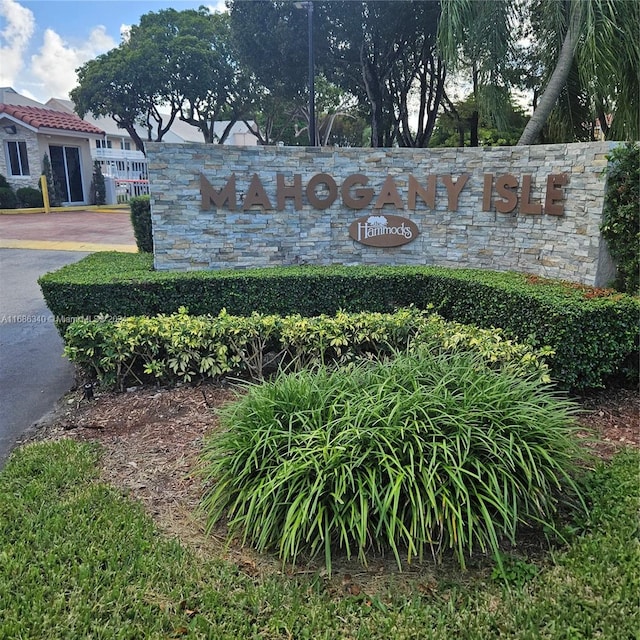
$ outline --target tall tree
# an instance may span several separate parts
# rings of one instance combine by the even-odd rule
[[[548,73],[544,76],[545,86],[532,116],[520,139],[518,144],[530,144],[536,141],[571,79],[572,72],[577,75],[583,88],[587,92],[594,115],[598,115],[606,131],[608,126],[608,115],[613,117],[608,135],[620,139],[638,139],[640,135],[640,37],[640,4],[634,0],[571,0],[561,3],[550,0],[539,0],[532,5],[533,15],[541,29],[541,58],[547,52],[557,50],[557,56],[548,66]]]
[[[293,2],[258,0],[250,2],[238,0],[229,2],[232,37],[239,63],[250,71],[252,78],[254,119],[260,126],[256,133],[261,143],[268,144],[286,139],[290,142],[295,142],[288,138],[296,120],[306,115],[308,127],[309,110],[304,108],[308,103],[308,27],[307,12],[297,8]],[[327,48],[326,19],[324,11],[320,11],[320,3],[315,2],[313,27],[314,37],[315,68],[318,75],[323,72]]]
[[[372,146],[390,146],[396,143],[405,146],[426,146],[434,125],[444,86],[444,68],[435,51],[436,34],[439,12],[439,2],[340,2],[330,3],[332,52],[335,62],[333,76],[360,99],[362,108],[369,112]],[[412,101],[417,103],[415,122],[411,121]]]
[[[198,10],[177,11],[173,9],[143,15],[139,24],[132,28],[129,38],[118,47],[78,68],[78,86],[70,93],[80,116],[90,112],[97,116],[110,116],[131,135],[139,149],[144,150],[143,140],[136,128],[140,126],[147,128],[146,139],[161,141],[177,117],[199,129],[205,142],[224,142],[233,123],[243,115],[242,103],[247,99],[243,91],[243,75],[230,46],[228,15],[212,14],[205,7]],[[224,132],[216,138],[214,124],[223,116],[231,120]]]
[[[517,144],[531,144],[537,141],[554,108],[566,109],[564,116],[559,113],[555,117],[556,124],[563,118],[573,118],[572,132],[579,130],[579,119],[583,118],[586,100],[603,115],[614,114],[610,135],[631,139],[640,138],[640,110],[637,105],[640,94],[640,40],[637,35],[640,28],[640,3],[634,0],[536,0],[520,3],[515,0],[441,0],[443,10],[438,33],[440,48],[451,70],[465,59],[478,60],[490,73],[488,79],[478,75],[478,86],[493,87],[499,85],[494,78],[508,79],[508,69],[501,69],[501,64],[510,58],[505,53],[513,49],[518,30],[504,27],[522,6],[536,26],[532,31],[535,55],[538,59],[541,87],[536,93],[535,110]],[[571,114],[566,112],[567,104],[576,107]],[[478,57],[478,44],[487,55]],[[559,100],[563,95],[566,99],[559,106]],[[485,29],[493,23],[495,28]]]
[[[143,126],[147,129],[147,139],[152,140],[154,135],[159,141],[168,129],[166,119],[159,114],[156,105],[161,103],[165,98],[153,59],[153,52],[146,52],[140,49],[133,49],[124,43],[118,47],[84,64],[77,70],[78,78],[78,86],[71,91],[70,96],[80,117],[90,112],[95,116],[113,117],[118,126],[126,130],[134,141],[139,150],[144,151],[144,142],[137,128]]]
[[[411,146],[426,146],[434,125],[444,83],[444,67],[435,52],[435,37],[439,7],[438,2],[396,2],[384,0],[370,2],[314,0],[313,40],[316,71],[331,83],[357,98],[360,112],[366,113],[370,123],[372,146],[389,146],[396,144]],[[251,69],[271,100],[277,96],[296,105],[299,112],[304,110],[307,100],[307,13],[294,8],[294,3],[269,0],[250,2],[236,0],[230,3],[232,28],[238,45],[242,61]],[[409,115],[417,102],[415,122]]]
[[[467,121],[470,133],[470,146],[479,146],[479,120],[491,120],[498,127],[504,126],[510,109],[509,94],[509,63],[513,57],[514,36],[519,15],[519,5],[516,0],[443,0],[441,16],[438,27],[438,42],[448,70],[465,80],[469,79],[471,86],[471,98],[466,104],[472,108]]]
[[[229,35],[229,18],[227,14],[211,14],[207,8],[200,9],[179,11],[168,9],[143,15],[139,25],[132,27],[129,45],[161,52],[162,56],[160,61],[164,82],[164,92],[177,107],[178,117],[201,131],[205,142],[223,142],[222,136],[216,140],[214,124],[223,114],[227,115],[232,112],[231,108],[236,95],[237,66],[232,53]]]

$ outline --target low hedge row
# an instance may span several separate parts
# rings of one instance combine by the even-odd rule
[[[490,367],[508,371],[516,376],[534,376],[542,382],[550,382],[549,370],[543,359],[550,353],[548,349],[538,350],[506,339],[499,329],[490,330],[446,321],[436,314],[415,309],[402,309],[392,314],[364,312],[352,314],[340,312],[333,316],[304,317],[300,315],[282,316],[253,313],[249,316],[231,316],[224,310],[217,316],[190,316],[184,307],[175,314],[151,317],[137,316],[115,319],[78,320],[70,325],[65,335],[65,354],[92,380],[99,380],[104,386],[123,388],[130,385],[167,384],[232,376],[260,380],[268,371],[283,369],[294,371],[313,367],[323,363],[347,363],[359,358],[378,360],[402,351],[424,349],[438,354],[473,350]]]
[[[173,272],[153,271],[152,256],[141,254],[98,253],[43,277],[39,281],[49,308],[62,326],[68,319],[103,314],[114,316],[155,315],[159,313],[173,313],[185,305],[194,315],[215,314],[226,308],[230,314],[248,316],[254,312],[266,314],[314,316],[345,311],[391,312],[402,307],[432,308],[445,318],[482,327],[502,327],[507,336],[538,348],[549,346],[556,354],[549,359],[553,377],[566,388],[579,389],[602,386],[609,375],[637,375],[638,325],[640,302],[636,297],[564,282],[547,280],[524,274],[430,267],[290,267],[248,270]]]

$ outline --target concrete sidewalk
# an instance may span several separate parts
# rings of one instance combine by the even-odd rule
[[[71,211],[44,213],[19,213],[8,215],[0,215],[0,248],[90,252],[105,251],[138,252],[128,210],[112,210],[108,211],[92,210],[75,210]]]

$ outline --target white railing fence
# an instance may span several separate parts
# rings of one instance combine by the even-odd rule
[[[127,203],[133,197],[145,195],[149,195],[149,180],[120,179],[116,179],[116,198],[118,204]]]
[[[136,151],[101,148],[92,150],[94,161],[99,162],[105,180],[106,190],[106,204],[120,204],[127,203],[133,197],[149,194],[149,188],[147,166],[147,162],[143,153]]]
[[[141,152],[137,151],[110,149],[92,149],[92,156],[93,160],[99,162],[103,175],[120,179],[147,179],[148,177],[146,156]]]
[[[144,195],[149,195],[149,181],[137,179],[117,179],[109,176],[105,176],[106,204],[110,205],[115,204],[125,204],[129,202],[132,197]]]

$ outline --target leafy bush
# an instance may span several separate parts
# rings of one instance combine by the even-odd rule
[[[0,208],[7,209],[13,209],[17,207],[18,203],[17,197],[15,193],[11,187],[0,187]]]
[[[335,313],[340,310],[386,312],[413,305],[421,309],[432,308],[447,319],[486,328],[502,327],[507,338],[529,344],[538,349],[549,345],[555,354],[549,358],[553,378],[568,388],[578,389],[602,386],[609,376],[620,374],[630,362],[630,376],[637,376],[638,322],[640,303],[637,298],[615,292],[520,274],[430,267],[295,267],[245,270],[181,272],[153,271],[152,256],[145,254],[97,253],[39,279],[48,307],[57,318],[69,318],[107,314],[113,316],[153,315],[173,312],[186,305],[194,315],[217,314],[224,308],[234,315],[250,316],[254,312],[265,314],[315,316]]]
[[[92,180],[90,187],[92,203],[96,205],[104,205],[106,201],[106,186],[100,162],[96,160],[94,164]]]
[[[501,538],[514,542],[519,525],[542,523],[550,524],[564,489],[574,496],[577,490],[571,476],[578,453],[572,418],[576,406],[533,379],[514,378],[509,372],[488,370],[479,355],[464,353],[434,356],[426,352],[379,364],[355,364],[335,370],[302,371],[250,389],[246,395],[222,412],[223,431],[207,439],[203,455],[204,478],[210,484],[202,503],[210,528],[226,515],[230,536],[237,536],[261,550],[275,547],[284,561],[294,561],[303,551],[314,555],[323,550],[328,571],[335,547],[366,562],[367,550],[391,550],[400,567],[401,556],[422,558],[427,551],[435,556],[450,548],[462,568],[472,551],[499,553]]]
[[[4,175],[0,174],[0,209],[13,209],[18,206],[18,202],[16,194]]]
[[[17,199],[20,207],[29,208],[38,208],[43,206],[43,197],[41,191],[35,188],[29,187],[18,188],[16,192]]]
[[[153,253],[153,247],[152,226],[150,204],[150,197],[146,195],[131,198],[130,203],[130,210],[131,220],[138,249],[140,252]]]
[[[233,375],[261,379],[266,372],[279,366],[297,370],[329,362],[346,363],[362,357],[381,359],[404,349],[427,348],[433,353],[455,352],[464,349],[476,351],[489,366],[507,369],[514,375],[534,375],[543,381],[549,381],[549,370],[543,359],[549,354],[548,350],[534,351],[531,347],[506,340],[499,330],[487,330],[444,321],[441,317],[414,309],[401,310],[393,314],[366,313],[304,318],[298,315],[282,317],[271,315],[231,316],[224,311],[217,316],[190,317],[184,308],[176,314],[151,318],[138,316],[111,321],[107,318],[79,320],[71,324],[65,335],[65,354],[91,379],[97,378],[105,386],[123,388],[131,384],[169,383]]]
[[[640,146],[636,143],[628,143],[627,145],[616,147],[608,157],[609,161],[607,172],[607,187],[605,197],[603,221],[601,231],[608,244],[611,255],[617,264],[618,272],[617,287],[622,291],[637,293],[640,289]]]

